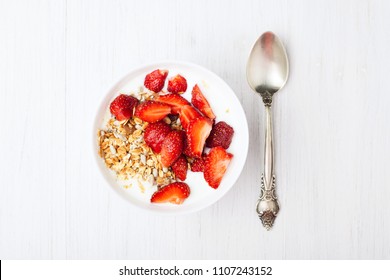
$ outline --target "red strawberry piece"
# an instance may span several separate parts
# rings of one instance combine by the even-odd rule
[[[145,87],[154,92],[159,92],[163,89],[164,85],[166,79],[168,74],[168,70],[162,70],[158,69],[146,75],[144,82]]]
[[[234,129],[229,125],[225,122],[222,121],[215,124],[212,129],[210,135],[207,139],[206,142],[206,146],[210,148],[221,146],[225,149],[228,149],[231,143],[233,137],[234,131]]]
[[[162,143],[161,150],[160,155],[161,153],[161,162],[164,167],[168,167],[172,165],[179,157],[182,154],[184,146],[184,135],[182,131],[173,130],[167,135]]]
[[[181,107],[180,114],[180,121],[184,129],[188,129],[187,128],[191,120],[201,117],[201,115],[193,106],[189,105],[185,105]]]
[[[186,179],[188,167],[188,164],[186,159],[185,156],[181,155],[172,165],[171,167],[176,176],[176,178],[181,179],[179,180],[183,181]]]
[[[187,142],[187,135],[185,135],[184,140],[184,145],[183,154],[188,157],[192,157],[192,155],[190,154],[192,154]]]
[[[225,173],[230,162],[233,157],[233,155],[227,152],[224,148],[220,147],[215,147],[210,150],[208,155],[206,156],[204,166],[204,177],[208,184],[214,189],[218,188]]]
[[[134,107],[138,104],[138,99],[134,97],[129,95],[121,94],[114,99],[110,105],[110,111],[115,117],[118,121],[126,120],[130,119],[133,115],[133,111]]]
[[[172,113],[174,114],[178,114],[183,106],[186,105],[190,105],[190,103],[184,98],[178,94],[174,93],[170,93],[172,94],[161,95],[156,98],[156,102],[157,101],[170,105],[172,108]]]
[[[136,108],[135,111],[134,115],[144,121],[152,123],[160,120],[167,116],[167,115],[171,113],[171,107],[168,105],[160,102],[154,101],[150,101],[150,100],[139,104]]]
[[[152,195],[151,200],[152,203],[165,203],[182,204],[186,198],[190,195],[190,190],[189,186],[185,183],[181,182],[174,182],[163,187],[158,190]]]
[[[179,94],[184,93],[187,89],[187,83],[186,79],[182,76],[178,74],[174,77],[168,80],[168,86],[167,90],[172,93],[176,93]]]
[[[204,172],[204,159],[202,158],[195,158],[191,166],[191,171],[196,172]]]
[[[207,139],[211,131],[212,127],[212,121],[204,117],[200,117],[193,120],[189,123],[187,130],[187,147],[186,151],[191,157],[200,158],[202,154],[206,139]]]
[[[194,106],[207,117],[214,120],[215,116],[207,100],[204,96],[198,85],[196,84],[193,88],[192,93],[192,97],[191,101]]]
[[[147,145],[156,153],[160,153],[161,149],[162,143],[166,137],[171,131],[171,130],[170,126],[163,121],[159,121],[159,122],[149,124],[146,128],[144,134],[144,139]]]

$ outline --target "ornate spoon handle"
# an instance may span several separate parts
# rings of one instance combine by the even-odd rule
[[[265,102],[266,118],[265,146],[264,171],[261,178],[261,191],[259,199],[257,203],[256,210],[261,221],[264,227],[268,230],[272,227],[275,219],[279,211],[279,207],[277,199],[275,192],[275,177],[273,169],[274,159],[273,144],[272,121],[271,102]]]

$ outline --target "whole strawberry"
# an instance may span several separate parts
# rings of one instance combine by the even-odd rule
[[[168,70],[162,70],[158,69],[146,75],[144,82],[144,86],[150,90],[157,93],[158,92],[160,92],[163,88],[168,74]]]
[[[234,133],[234,129],[224,121],[222,121],[215,124],[212,129],[210,135],[207,139],[206,142],[206,146],[210,148],[221,146],[225,149],[228,149],[231,143]]]
[[[129,95],[122,94],[118,96],[111,102],[110,107],[110,111],[115,117],[118,121],[126,120],[130,119],[133,115],[133,111],[136,106],[139,102],[137,98],[134,97]]]

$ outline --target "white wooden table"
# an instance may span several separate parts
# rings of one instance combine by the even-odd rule
[[[0,258],[13,259],[324,259],[390,259],[390,34],[390,1],[255,1],[178,1],[88,1],[68,0],[10,1],[0,0],[0,91],[1,143],[0,188]],[[91,129],[96,110],[105,93],[119,78],[138,65],[166,59],[184,60],[199,64],[217,73],[234,89],[246,112],[250,130],[250,148],[245,168],[239,180],[229,193],[216,204],[198,213],[177,217],[160,217],[134,209],[111,190],[98,172],[91,150]],[[273,231],[265,232],[254,210],[259,191],[262,166],[264,127],[262,102],[250,89],[246,82],[245,67],[250,48],[259,35],[266,30],[275,31],[286,45],[290,57],[291,75],[287,85],[274,99],[277,191],[282,206]]]

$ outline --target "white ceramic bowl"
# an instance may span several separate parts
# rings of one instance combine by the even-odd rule
[[[212,72],[200,66],[191,63],[174,61],[166,61],[142,66],[133,70],[113,86],[102,101],[97,113],[93,130],[93,145],[97,163],[103,176],[114,191],[133,205],[137,206],[145,210],[149,210],[163,214],[177,214],[193,212],[204,208],[214,203],[223,197],[227,192],[235,183],[239,176],[244,166],[247,156],[249,139],[248,138],[248,127],[246,117],[240,102],[233,91],[222,79]],[[234,128],[234,136],[231,145],[227,151],[234,155],[218,189],[210,188],[204,178],[202,173],[188,171],[186,182],[190,187],[191,193],[182,205],[174,205],[169,203],[163,204],[154,204],[150,203],[150,198],[152,194],[156,189],[145,184],[146,188],[142,193],[135,180],[133,187],[126,189],[123,187],[125,183],[117,179],[115,174],[105,166],[104,162],[98,155],[97,130],[105,127],[105,120],[109,115],[109,103],[120,93],[126,93],[137,92],[139,87],[143,85],[145,75],[156,69],[165,69],[169,70],[168,79],[173,76],[179,73],[187,79],[188,87],[187,91],[184,95],[187,100],[191,100],[191,89],[196,83],[199,84],[204,94],[217,117],[216,121],[225,121]]]

